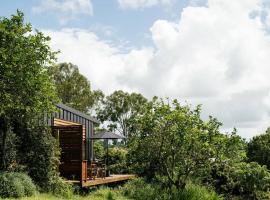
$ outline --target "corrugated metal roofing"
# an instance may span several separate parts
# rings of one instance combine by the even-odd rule
[[[95,118],[90,116],[85,114],[85,113],[82,112],[72,108],[64,104],[60,103],[59,102],[56,106],[59,108],[66,110],[79,116],[91,121],[95,123],[101,123]]]
[[[125,137],[111,132],[105,131],[100,133],[99,133],[91,137],[93,138],[90,139],[124,139]]]

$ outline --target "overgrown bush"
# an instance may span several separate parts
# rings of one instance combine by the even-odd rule
[[[128,167],[126,161],[127,150],[125,148],[119,147],[114,147],[110,149],[109,150],[109,169],[111,173],[116,174],[127,173],[128,171]]]
[[[155,189],[152,185],[145,183],[145,182],[142,178],[138,178],[131,181],[130,181],[123,186],[123,193],[124,195],[136,200],[143,200],[147,199],[150,200],[154,199],[156,194]]]
[[[212,169],[212,173],[210,174],[211,178],[208,179],[208,184],[210,184],[215,188],[217,192],[222,193],[227,196],[241,196],[246,198],[244,199],[270,199],[265,197],[269,195],[268,192],[270,189],[270,174],[265,166],[261,166],[255,162],[248,163],[244,162],[234,163],[224,162],[218,165],[217,165]]]
[[[267,170],[265,166],[260,166],[258,163],[254,162],[248,163],[242,162],[237,165],[232,172],[232,176],[234,177],[236,182],[235,187],[237,187],[241,195],[245,195],[250,198],[253,199],[263,199],[267,196],[270,189],[270,174],[268,170]]]
[[[247,156],[249,161],[252,162],[257,162],[261,165],[266,165],[269,170],[270,168],[270,144],[269,146],[270,140],[270,128],[268,128],[265,133],[254,137],[249,141],[247,151]]]
[[[127,200],[130,198],[125,197],[119,190],[115,189],[113,189],[105,187],[102,187],[97,190],[93,192],[89,195],[90,198],[88,199],[95,200]]]
[[[26,196],[32,196],[36,191],[36,187],[33,183],[31,179],[28,175],[22,173],[14,172],[9,173],[5,172],[0,174],[0,197],[7,198],[11,197],[18,198]]]
[[[126,196],[135,200],[180,200],[178,199],[185,200],[222,200],[223,198],[214,192],[214,191],[202,186],[191,184],[191,183],[187,185],[185,189],[182,190],[176,189],[176,187],[167,188],[155,183],[154,184],[146,183],[143,179],[139,178],[140,179],[136,179],[129,182],[123,186],[123,194]]]
[[[29,170],[29,174],[35,183],[42,189],[47,187],[51,181],[52,177],[58,176],[58,170],[60,150],[56,140],[51,134],[49,128],[47,131],[45,126],[41,128],[37,128],[27,129],[22,140],[24,143],[23,147],[24,147],[21,151],[21,155],[22,157],[21,162],[26,164]]]
[[[71,184],[67,183],[61,178],[57,176],[53,177],[52,176],[46,188],[47,192],[50,192],[55,195],[60,197],[71,198],[73,194],[74,190]]]
[[[223,199],[222,196],[218,195],[217,193],[212,190],[208,189],[205,187],[197,185],[192,184],[188,184],[186,187],[186,189],[179,193],[178,194],[177,199],[190,200],[199,200],[197,199],[204,200],[219,200]]]
[[[93,148],[94,150],[94,155],[95,159],[103,160],[104,158],[105,153],[104,144],[103,146],[102,141],[97,140],[95,141],[94,142]]]

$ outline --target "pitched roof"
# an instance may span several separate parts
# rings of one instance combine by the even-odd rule
[[[82,112],[68,106],[62,103],[58,103],[56,106],[59,108],[66,110],[79,116],[91,121],[95,123],[100,123],[97,119],[86,114]]]

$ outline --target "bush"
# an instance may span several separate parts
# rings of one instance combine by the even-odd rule
[[[270,199],[264,197],[269,196],[268,192],[270,189],[270,173],[265,166],[260,166],[258,163],[254,162],[249,163],[245,162],[233,163],[227,163],[225,162],[214,167],[210,176],[211,176],[206,182],[211,185],[215,188],[217,192],[222,193],[227,196],[241,196],[246,198],[244,199]]]
[[[18,198],[26,196],[32,196],[36,191],[36,187],[33,183],[31,179],[28,175],[22,173],[14,172],[9,173],[5,172],[0,174],[0,197],[7,198],[11,197]]]
[[[243,162],[236,166],[234,172],[233,170],[232,176],[235,177],[236,181],[236,187],[238,188],[239,192],[241,195],[245,195],[250,198],[253,199],[265,199],[264,196],[267,196],[270,189],[270,174],[266,167],[265,166],[261,166],[257,163],[256,162],[246,163]]]
[[[204,200],[219,200],[223,199],[222,197],[213,191],[208,189],[205,187],[197,185],[192,184],[188,184],[186,187],[186,189],[179,193],[177,194],[179,194],[177,198],[179,199],[188,200],[199,200],[197,199]]]
[[[180,200],[178,199],[185,200],[219,200],[223,199],[222,197],[217,194],[213,191],[208,189],[205,187],[197,185],[192,184],[188,184],[185,189],[181,190],[176,189],[175,187],[169,188],[162,187],[161,185],[157,184],[158,183],[152,184],[146,183],[143,179],[139,178],[131,181],[124,185],[123,190],[123,194],[126,196],[135,200],[143,200],[147,199],[148,200]]]
[[[102,187],[97,190],[93,192],[88,196],[86,196],[90,198],[88,199],[95,200],[127,200],[127,198],[122,195],[119,190],[112,189],[110,188]]]
[[[67,183],[61,178],[57,176],[53,177],[52,177],[46,189],[48,193],[49,192],[50,192],[56,196],[60,197],[71,198],[73,195],[74,189],[73,189],[71,184]]]
[[[152,185],[145,183],[145,182],[142,178],[138,178],[131,181],[130,181],[124,185],[123,189],[123,193],[124,195],[136,200],[150,200],[154,199],[156,195],[155,193],[155,189]]]
[[[270,168],[270,144],[269,146],[270,140],[270,129],[269,127],[265,133],[266,134],[259,135],[252,138],[248,144],[247,153],[248,160],[251,162],[257,162],[261,165],[266,165],[269,170]]]
[[[109,158],[108,156],[109,162],[109,169],[111,173],[115,174],[128,173],[128,169],[126,161],[127,150],[125,148],[119,147],[109,148]]]

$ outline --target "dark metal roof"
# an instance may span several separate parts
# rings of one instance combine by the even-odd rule
[[[59,108],[66,110],[79,116],[91,121],[95,123],[101,123],[95,118],[90,116],[85,114],[85,113],[82,112],[72,108],[64,104],[60,103],[59,102],[56,106]]]
[[[100,133],[99,133],[91,137],[91,139],[124,139],[125,137],[111,132],[105,131]]]

